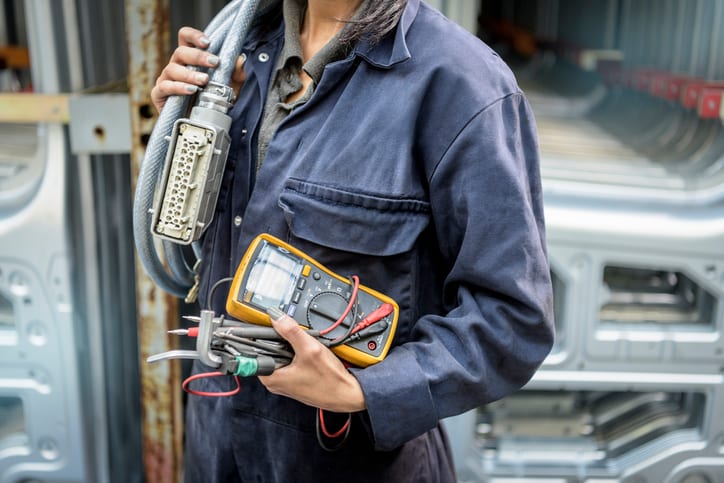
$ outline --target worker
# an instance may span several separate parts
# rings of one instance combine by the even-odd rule
[[[214,283],[234,273],[246,248],[255,237],[265,231],[295,246],[337,273],[358,276],[362,283],[393,298],[400,306],[398,329],[391,349],[385,360],[365,368],[346,367],[333,353],[307,334],[286,314],[272,322],[296,352],[292,362],[268,376],[243,379],[240,393],[231,397],[189,397],[187,408],[185,474],[188,482],[455,482],[455,472],[449,445],[441,420],[507,396],[527,383],[550,351],[553,342],[552,291],[546,248],[536,127],[529,105],[507,65],[484,43],[420,0],[274,0],[263,3],[232,77],[239,94],[232,109],[231,146],[213,222],[202,239],[200,304],[224,314],[225,290],[208,291]],[[150,95],[159,110],[170,95],[192,94],[209,82],[207,73],[187,67],[215,68],[220,59],[204,50],[210,42],[200,31],[186,26],[178,31],[178,45]],[[341,444],[324,436],[324,445],[315,434],[318,407],[325,411],[327,430],[333,432],[351,415],[351,426]],[[199,380],[199,391],[228,392],[235,384],[230,376]],[[212,370],[196,361],[195,372]]]

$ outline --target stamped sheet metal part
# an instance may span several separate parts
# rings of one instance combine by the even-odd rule
[[[549,260],[554,282],[557,341],[553,351],[524,391],[466,416],[474,433],[459,458],[462,481],[493,483],[521,477],[527,481],[716,483],[724,480],[724,455],[722,448],[724,401],[722,359],[724,352],[724,214],[724,127],[720,120],[724,64],[721,39],[724,32],[724,1],[640,0],[588,2],[538,0],[532,9],[515,2],[486,1],[490,13],[497,3],[504,19],[514,23],[526,17],[536,29],[553,20],[555,29],[540,29],[538,52],[516,72],[536,114],[540,142]]]

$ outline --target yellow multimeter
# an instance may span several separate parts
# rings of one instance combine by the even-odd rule
[[[308,329],[321,332],[324,339],[330,342],[344,340],[346,341],[331,347],[338,357],[360,367],[365,367],[380,361],[387,355],[395,332],[400,308],[393,299],[361,284],[354,290],[355,283],[331,271],[301,251],[268,234],[260,234],[250,245],[237,268],[226,303],[226,309],[229,314],[242,321],[262,325],[270,326],[272,321],[266,311],[272,307],[278,308],[293,318],[302,326]]]

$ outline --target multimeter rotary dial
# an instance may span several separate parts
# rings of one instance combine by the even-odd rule
[[[323,330],[335,323],[344,312],[349,302],[340,293],[329,291],[317,294],[310,300],[307,312],[307,323],[311,329],[319,330]],[[336,336],[338,330],[340,334],[347,330],[352,321],[353,316],[352,311],[347,316],[340,326],[331,332],[329,336]]]

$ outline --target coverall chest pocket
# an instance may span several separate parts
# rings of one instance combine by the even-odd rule
[[[376,195],[292,178],[286,181],[279,199],[279,206],[283,209],[289,231],[288,242],[307,253],[324,265],[343,276],[358,275],[362,284],[384,293],[396,300],[400,307],[401,313],[395,344],[403,342],[409,332],[409,324],[417,318],[416,302],[420,249],[424,233],[430,222],[430,203],[425,200]]]
[[[389,197],[373,194],[291,178],[285,184],[279,200],[279,205],[283,209],[291,234],[298,238],[326,247],[362,255],[385,257],[407,252],[414,248],[419,236],[429,223],[431,205],[425,200]]]

